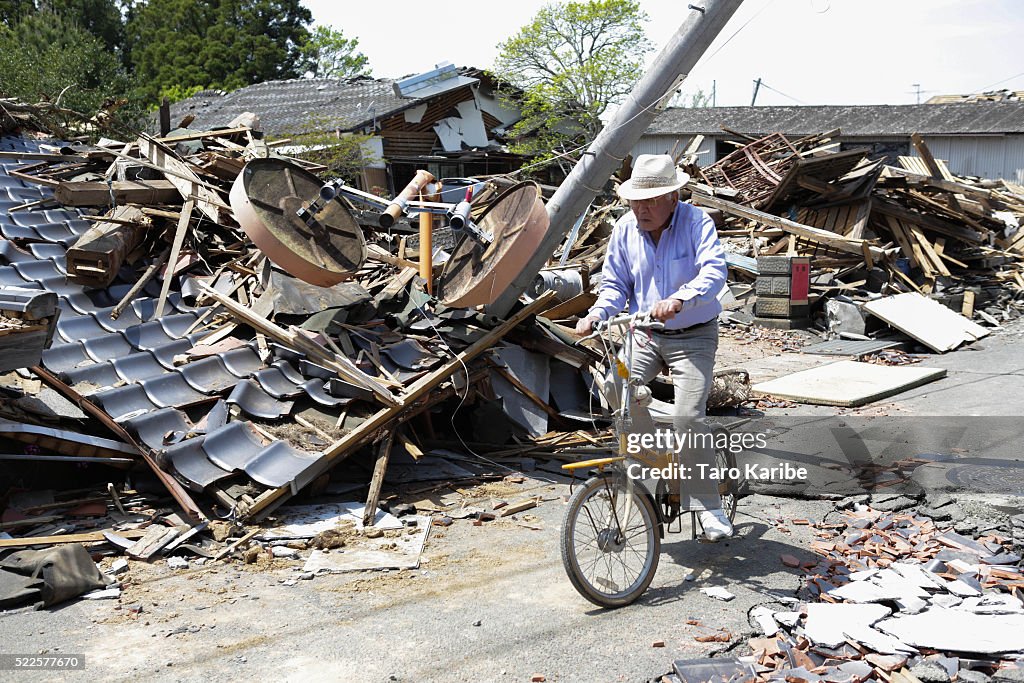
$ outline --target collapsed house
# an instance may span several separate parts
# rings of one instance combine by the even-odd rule
[[[504,146],[508,130],[520,117],[518,110],[498,94],[501,85],[487,72],[443,63],[431,71],[397,80],[362,77],[344,80],[323,78],[263,82],[226,93],[219,91],[204,91],[169,106],[167,122],[192,117],[191,128],[202,130],[224,125],[247,112],[259,112],[259,129],[271,139],[286,139],[311,133],[356,134],[369,136],[365,145],[367,162],[359,180],[361,188],[369,191],[376,187],[393,194],[406,185],[419,169],[426,169],[437,177],[461,177],[507,173],[520,167],[522,160]]]

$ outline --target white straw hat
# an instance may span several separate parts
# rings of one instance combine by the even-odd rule
[[[676,166],[671,156],[667,155],[655,155],[645,154],[637,157],[631,178],[620,185],[618,189],[619,196],[626,200],[641,200],[656,197],[679,189],[689,181],[690,176]]]

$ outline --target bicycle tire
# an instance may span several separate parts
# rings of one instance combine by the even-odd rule
[[[605,590],[596,574],[589,578],[581,563],[577,542],[586,538],[583,534],[588,524],[594,532],[590,551],[596,551],[592,569],[596,572],[602,559],[609,573],[613,573],[612,555],[620,555],[627,549],[607,542],[612,529],[606,525],[599,529],[605,518],[595,519],[594,514],[599,512],[602,504],[611,519],[611,507],[606,500],[626,493],[622,478],[607,474],[588,479],[570,498],[561,529],[561,553],[564,568],[573,587],[587,600],[601,607],[616,608],[631,604],[648,588],[656,572],[660,556],[660,538],[658,517],[650,499],[639,484],[632,498],[634,506],[639,512],[640,522],[643,526],[645,546],[641,567],[637,570],[635,578],[622,590]],[[619,588],[612,578],[604,577],[610,588]],[[631,524],[632,512],[626,515],[626,525]],[[620,560],[625,577],[626,564]],[[585,506],[593,501],[593,510]],[[604,532],[605,549],[601,547]],[[602,495],[606,499],[603,503],[598,500]]]

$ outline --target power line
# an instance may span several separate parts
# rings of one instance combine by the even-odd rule
[[[742,25],[720,46],[712,53],[706,57],[702,58],[697,66],[703,66],[718,54],[723,49],[742,31],[752,22],[773,4],[774,4],[775,0],[769,0],[769,2],[765,5],[755,14]]]
[[[1024,71],[1015,75],[984,87],[979,90],[983,92],[987,91],[995,86],[1002,84],[1015,79],[1019,77],[1024,76]]]
[[[807,103],[792,96],[782,92],[764,83],[762,79],[758,79],[760,86],[781,95],[802,105],[806,105]]]

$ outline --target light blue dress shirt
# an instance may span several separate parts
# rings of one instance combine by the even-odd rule
[[[727,279],[727,268],[722,247],[712,220],[703,210],[679,201],[668,225],[656,245],[650,235],[637,227],[632,210],[617,221],[609,241],[598,298],[589,313],[606,320],[622,312],[627,303],[629,312],[650,311],[657,302],[671,297],[684,302],[683,309],[664,324],[667,329],[678,329],[711,321],[723,310],[717,296]]]

